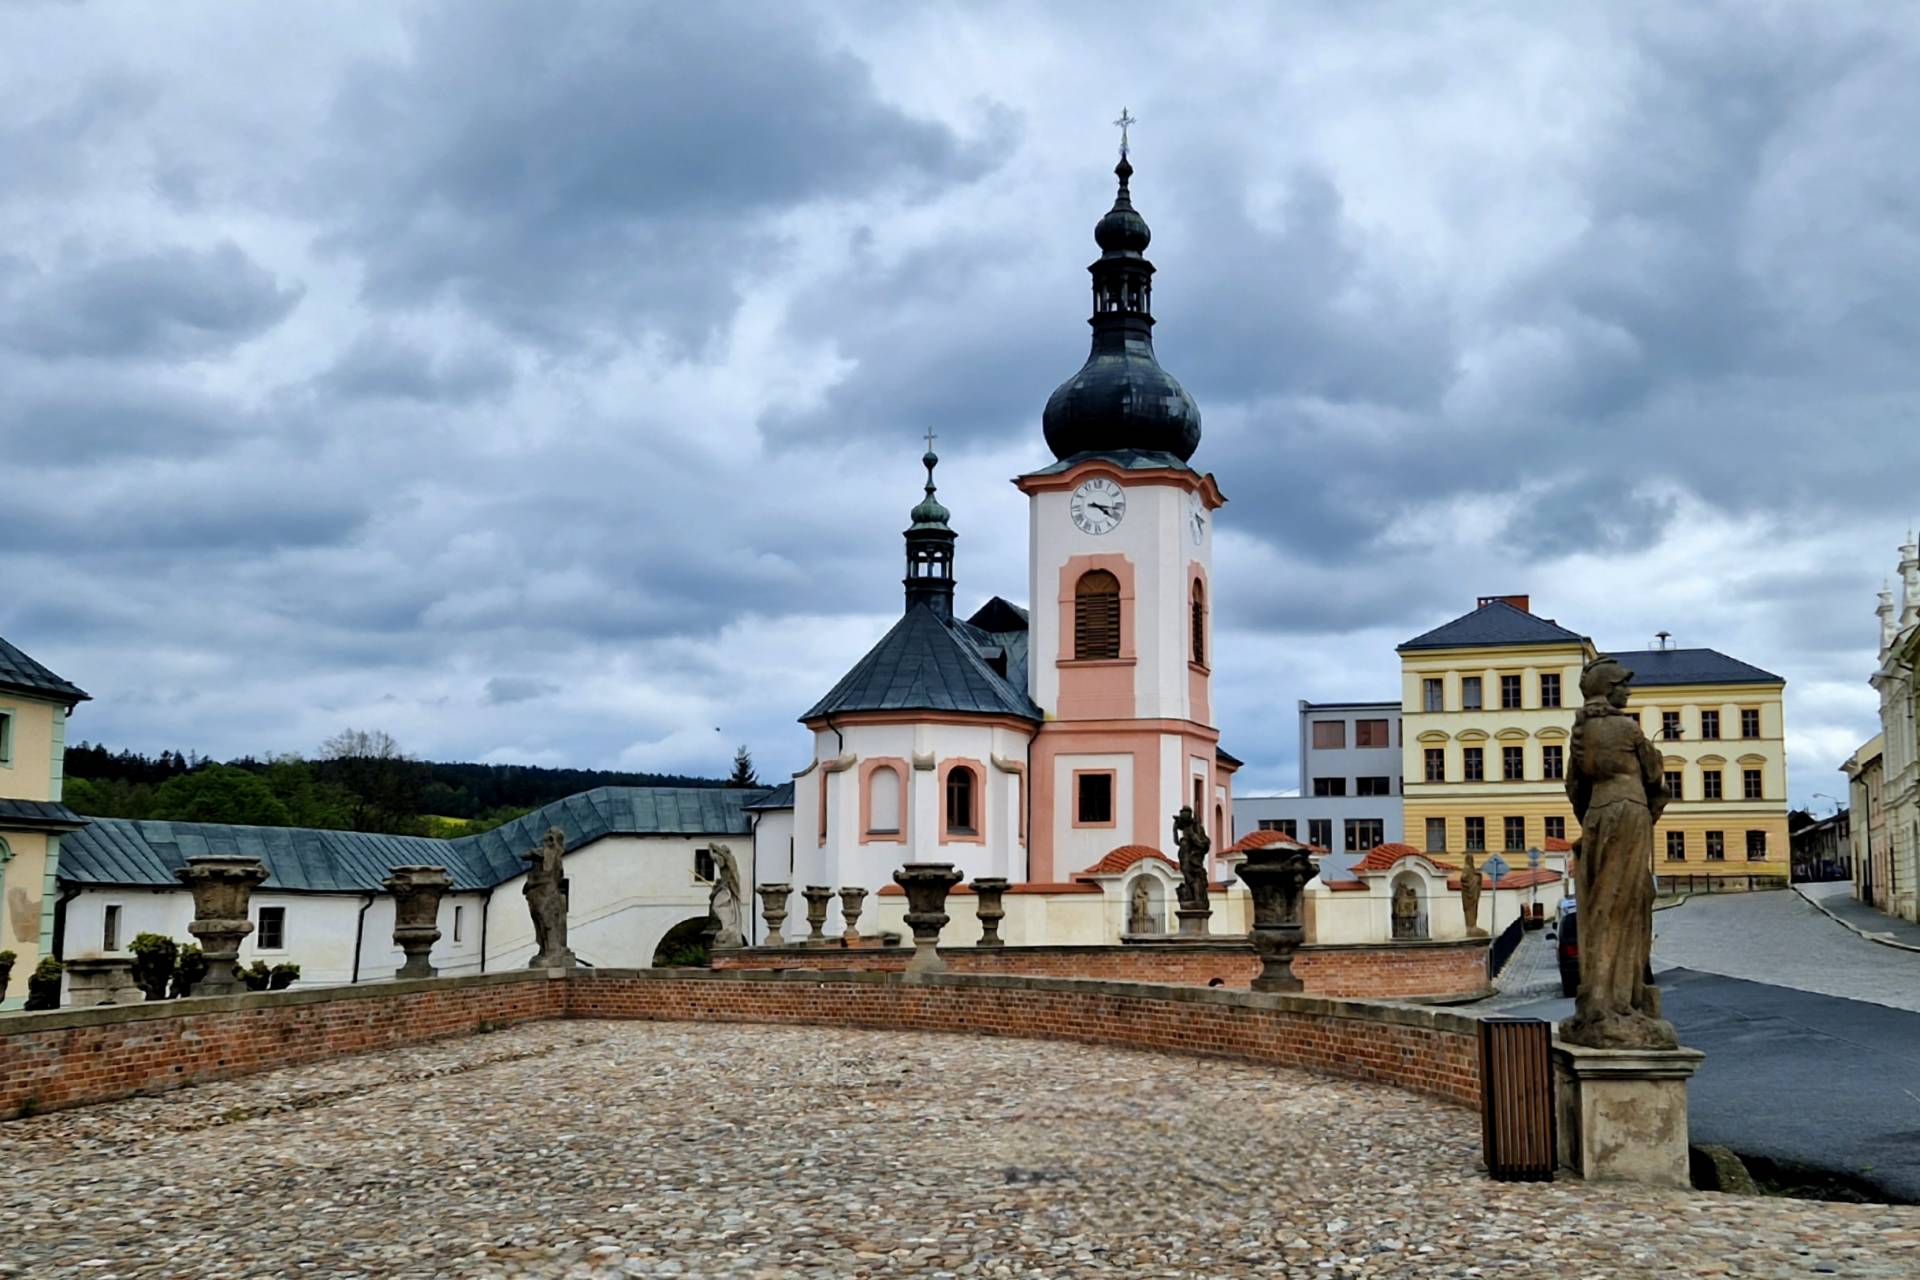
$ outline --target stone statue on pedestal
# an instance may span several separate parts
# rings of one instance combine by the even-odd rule
[[[1144,935],[1158,932],[1151,915],[1151,893],[1147,877],[1143,875],[1135,878],[1131,887],[1127,932],[1133,935]]]
[[[718,930],[709,943],[713,947],[741,947],[746,945],[743,927],[743,905],[737,866],[729,846],[716,843],[709,846],[715,869],[709,900],[709,914],[718,924]]]
[[[1474,864],[1472,851],[1465,853],[1465,863],[1459,877],[1462,908],[1468,937],[1487,937],[1487,931],[1478,925],[1478,916],[1484,875]]]
[[[530,864],[523,892],[526,897],[536,939],[536,952],[529,962],[529,968],[574,967],[575,957],[567,946],[567,903],[563,883],[563,856],[565,852],[565,833],[553,826],[546,833],[541,845],[520,856]]]
[[[1393,940],[1419,940],[1421,936],[1419,921],[1420,910],[1418,894],[1411,880],[1403,879],[1393,886],[1391,901],[1391,936]]]
[[[1201,823],[1197,821],[1191,806],[1182,806],[1172,822],[1182,882],[1177,891],[1181,906],[1188,909],[1210,909],[1209,886],[1206,861],[1210,848],[1210,840]]]
[[[1584,706],[1574,715],[1565,786],[1582,831],[1576,863],[1576,899],[1579,914],[1580,978],[1575,1015],[1559,1024],[1560,1037],[1571,1044],[1608,1049],[1676,1049],[1675,1028],[1659,1016],[1658,994],[1650,985],[1653,827],[1667,804],[1661,756],[1643,734],[1638,718],[1624,713],[1633,672],[1604,655],[1587,664],[1580,679]]]

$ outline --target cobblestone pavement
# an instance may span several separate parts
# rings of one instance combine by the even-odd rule
[[[1790,890],[1693,896],[1681,906],[1655,914],[1655,968],[1675,966],[1920,1012],[1920,954],[1884,946],[1854,934]]]
[[[0,1126],[0,1273],[54,1277],[737,1277],[1026,1276],[1365,1277],[1911,1276],[1920,1271],[1920,1209],[1778,1201],[1620,1187],[1494,1184],[1475,1172],[1479,1126],[1474,1113],[1396,1091],[1257,1067],[1056,1043],[822,1029],[568,1021],[357,1058]]]

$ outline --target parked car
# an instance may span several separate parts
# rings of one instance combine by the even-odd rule
[[[1566,899],[1561,904],[1557,931],[1556,952],[1563,997],[1571,998],[1577,994],[1579,982],[1578,916],[1573,899]]]

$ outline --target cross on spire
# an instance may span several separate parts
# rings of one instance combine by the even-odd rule
[[[1121,129],[1120,155],[1124,160],[1128,155],[1130,147],[1128,130],[1131,124],[1138,122],[1138,118],[1132,116],[1124,106],[1120,116],[1112,123]]]
[[[930,425],[926,432],[927,448],[929,453],[933,452],[934,443],[936,436]]]

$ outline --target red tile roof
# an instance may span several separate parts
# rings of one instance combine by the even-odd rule
[[[1570,853],[1572,849],[1571,843],[1563,839],[1549,837],[1544,840],[1542,848],[1544,852]]]
[[[1248,834],[1232,845],[1224,853],[1237,853],[1265,847],[1280,843],[1286,843],[1304,849],[1313,850],[1316,846],[1311,846],[1283,832],[1275,830],[1258,830]]]
[[[1441,868],[1452,869],[1454,864],[1445,856],[1427,852],[1403,843],[1384,843],[1373,848],[1363,858],[1352,865],[1353,872],[1385,871],[1406,857],[1421,857]]]
[[[1036,894],[1097,894],[1103,892],[1098,885],[1084,882],[1019,882],[1010,884],[1004,892],[1009,895]],[[882,886],[876,893],[880,896],[903,896],[905,891],[900,885],[895,883]],[[961,883],[954,886],[950,891],[950,895],[970,895],[975,893],[970,884]]]
[[[1333,879],[1324,881],[1325,886],[1330,890],[1338,892],[1343,891],[1366,891],[1369,887],[1365,881],[1356,879]]]
[[[1501,890],[1527,888],[1532,886],[1559,883],[1565,874],[1557,869],[1543,866],[1539,868],[1523,868],[1510,872],[1499,879],[1497,887]],[[1456,875],[1448,879],[1448,888],[1457,890],[1460,886],[1460,878]],[[1492,888],[1493,882],[1489,880],[1483,880],[1483,888]]]
[[[1139,844],[1129,844],[1114,848],[1095,863],[1081,871],[1078,875],[1095,875],[1118,874],[1146,859],[1155,859],[1177,868],[1177,863],[1153,847]]]

